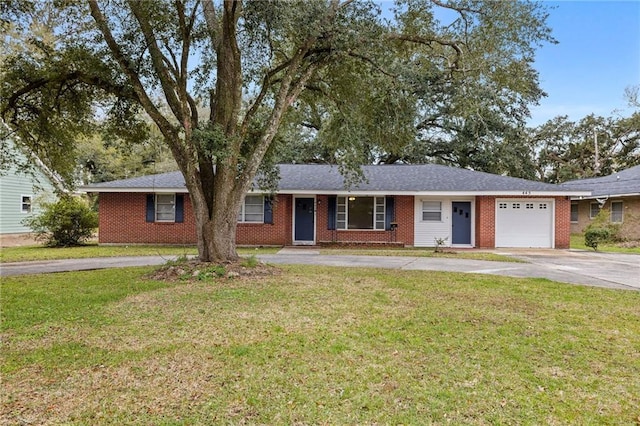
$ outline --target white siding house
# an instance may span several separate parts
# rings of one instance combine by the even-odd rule
[[[414,246],[419,247],[432,247],[436,245],[436,240],[442,240],[445,247],[473,247],[475,243],[475,203],[473,197],[455,196],[415,196]],[[467,240],[457,241],[458,235],[454,233],[455,227],[463,225],[458,219],[458,213],[465,213],[464,221],[467,227]],[[459,211],[456,204],[466,204],[467,212]]]

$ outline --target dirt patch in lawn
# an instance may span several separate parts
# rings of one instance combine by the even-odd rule
[[[222,263],[204,262],[194,260],[179,262],[161,267],[148,275],[147,278],[152,280],[172,282],[181,281],[197,281],[218,280],[241,279],[247,279],[277,275],[281,273],[279,268],[250,258],[237,262],[226,262]]]

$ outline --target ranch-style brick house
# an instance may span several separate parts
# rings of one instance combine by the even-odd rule
[[[266,245],[381,244],[424,247],[434,246],[437,239],[444,240],[446,246],[466,248],[525,247],[568,248],[570,239],[570,219],[571,197],[591,195],[590,191],[570,189],[555,185],[437,165],[387,165],[363,166],[364,182],[347,189],[337,167],[328,165],[296,165],[284,164],[280,167],[280,178],[275,195],[265,194],[256,189],[246,195],[238,220],[237,245]],[[196,239],[194,218],[188,193],[181,172],[172,172],[85,186],[83,190],[99,195],[99,243],[104,244],[194,244]]]
[[[620,224],[621,233],[624,237],[633,240],[640,240],[640,164],[607,176],[575,180],[566,182],[560,185],[568,189],[592,191],[590,196],[578,196],[572,197],[571,208],[571,233],[582,233],[585,229],[602,210],[606,210],[610,222]]]

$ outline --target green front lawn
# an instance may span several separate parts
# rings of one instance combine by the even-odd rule
[[[559,284],[544,280],[433,272],[295,266],[283,268],[283,273],[265,278],[166,283],[142,280],[149,267],[6,278],[2,280],[2,383],[0,423],[7,424],[382,424],[635,424],[640,413],[640,293]]]
[[[0,248],[0,263],[80,258],[124,256],[138,256],[157,255],[168,256],[172,255],[179,256],[197,255],[196,246],[137,245],[123,246],[100,246],[96,244],[90,244],[81,247],[59,248],[50,248],[39,245],[35,246],[10,247]],[[415,249],[411,248],[401,249],[351,249],[329,248],[320,250],[321,254],[338,255],[366,255],[389,256],[438,257],[446,257],[493,261],[516,262],[522,262],[516,258],[483,251],[452,251],[444,248],[444,252],[435,253],[433,249]],[[240,247],[237,252],[241,255],[264,254],[276,254],[281,247],[256,248]]]
[[[166,256],[173,255],[178,256],[197,255],[197,249],[194,245],[184,246],[148,245],[128,245],[108,246],[93,244],[83,246],[64,248],[51,248],[40,245],[33,246],[11,247],[0,248],[0,262],[10,262],[33,261],[80,258],[104,257],[125,256],[138,256],[159,255]],[[276,253],[280,248],[238,248],[239,254],[257,254]]]

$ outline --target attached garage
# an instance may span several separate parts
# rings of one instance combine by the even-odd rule
[[[534,248],[554,248],[554,201],[550,199],[496,199],[495,231],[495,247]]]

